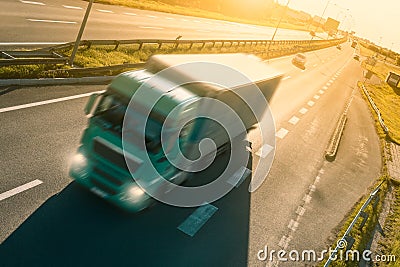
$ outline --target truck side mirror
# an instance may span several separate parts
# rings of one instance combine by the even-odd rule
[[[95,93],[95,94],[90,95],[89,99],[84,109],[84,111],[86,115],[90,115],[93,108],[94,104],[96,101],[99,95],[100,94]]]

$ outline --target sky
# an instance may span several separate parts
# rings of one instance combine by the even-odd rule
[[[392,46],[392,50],[400,53],[400,0],[290,0],[289,7],[293,9],[302,10],[312,15],[316,15],[320,16],[329,1],[324,17],[329,17],[343,21],[339,28],[346,30],[350,29],[355,31],[356,35],[367,39],[377,44],[390,49]],[[288,0],[277,0],[281,4],[286,5]]]

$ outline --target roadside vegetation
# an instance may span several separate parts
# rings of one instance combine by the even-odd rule
[[[0,67],[0,79],[40,78],[69,77],[77,77],[101,75],[116,75],[127,70],[132,69],[132,66],[125,66],[124,64],[144,63],[151,55],[158,54],[170,54],[189,53],[193,54],[200,53],[252,53],[262,58],[266,58],[268,45],[264,44],[254,45],[247,44],[245,47],[243,44],[237,45],[224,44],[218,43],[213,46],[212,43],[207,43],[203,48],[201,44],[193,44],[192,48],[189,44],[180,44],[177,49],[175,44],[163,44],[160,50],[156,44],[145,44],[139,50],[139,44],[130,45],[126,44],[118,46],[117,50],[114,45],[94,45],[90,47],[82,46],[79,48],[74,61],[74,69],[67,65],[27,65],[4,67]],[[308,43],[302,46],[295,44],[296,45],[285,44],[271,45],[269,52],[270,57],[274,57],[297,53],[311,49]],[[68,48],[57,52],[67,57],[71,55],[72,48]],[[78,68],[100,68],[105,66],[102,70],[96,69],[91,73],[87,72],[83,73]],[[319,45],[318,49],[324,48],[334,44],[323,43]],[[120,66],[111,70],[106,67],[120,65]]]

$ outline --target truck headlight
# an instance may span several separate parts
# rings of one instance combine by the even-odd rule
[[[145,193],[141,188],[137,186],[133,186],[126,191],[124,193],[120,198],[120,200],[124,201],[135,202],[141,201],[143,196],[145,195]]]
[[[81,153],[77,153],[77,154],[73,156],[71,163],[71,171],[77,174],[82,177],[86,177],[88,175],[87,168],[88,165],[86,157],[82,154]]]

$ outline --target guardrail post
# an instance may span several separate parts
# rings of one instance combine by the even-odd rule
[[[162,45],[162,42],[159,42],[158,45],[158,49],[161,49]]]
[[[200,49],[200,50],[204,49],[206,43],[204,41]]]
[[[138,50],[141,50],[142,49],[143,43],[141,42],[139,42],[139,45]]]
[[[120,42],[119,41],[115,41],[116,43],[114,50],[117,50],[120,44]]]

